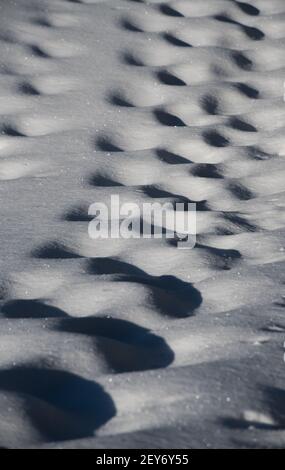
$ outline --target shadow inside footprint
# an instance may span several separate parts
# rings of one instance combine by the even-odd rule
[[[238,182],[233,182],[228,185],[228,187],[229,191],[236,197],[240,200],[242,201],[246,201],[250,200],[254,198],[254,194],[247,188],[242,184]]]
[[[218,100],[215,96],[207,95],[203,97],[201,101],[201,106],[204,111],[211,115],[218,115],[219,113],[219,104]]]
[[[265,34],[260,30],[258,28],[246,26],[242,26],[242,28],[245,34],[251,39],[257,41],[259,41],[265,38]]]
[[[141,60],[133,54],[129,52],[124,52],[121,56],[123,63],[125,63],[127,65],[138,67],[143,67],[144,65],[143,61]]]
[[[28,83],[22,83],[18,88],[19,93],[29,96],[40,96],[40,92],[38,92],[34,86],[32,84]]]
[[[48,59],[52,57],[45,51],[40,47],[36,45],[32,45],[31,47],[30,45],[30,50],[33,56],[35,56],[41,58]]]
[[[241,10],[245,13],[252,16],[257,16],[260,14],[260,10],[254,6],[248,3],[237,1],[236,2],[236,3]]]
[[[179,47],[186,47],[191,48],[192,46],[192,45],[178,38],[172,34],[168,33],[164,33],[163,36],[164,40],[168,42],[170,44]]]
[[[18,128],[16,128],[9,124],[5,124],[0,127],[0,134],[3,135],[10,137],[20,137],[22,138],[27,136],[16,129]]]
[[[213,147],[226,147],[230,145],[230,141],[225,137],[223,136],[218,132],[214,130],[210,130],[203,133],[203,135],[204,141],[209,145]]]
[[[191,170],[191,174],[198,177],[202,178],[219,179],[223,179],[223,176],[215,164],[197,164],[196,166],[195,164]]]
[[[239,22],[234,20],[230,17],[226,15],[216,15],[215,18],[218,21],[236,25],[240,27],[241,29],[250,39],[255,40],[260,40],[264,39],[265,35],[262,31],[257,28],[253,27],[247,26]]]
[[[165,110],[162,110],[158,109],[154,111],[154,115],[159,123],[165,126],[172,127],[186,127],[186,125],[181,119],[174,115],[164,111]]]
[[[112,142],[109,138],[104,137],[100,137],[95,141],[95,145],[97,149],[103,152],[114,153],[121,152],[124,151],[114,144]]]
[[[32,255],[34,258],[43,259],[71,259],[80,258],[80,256],[68,250],[58,242],[51,242],[47,244],[46,244],[41,247],[37,248],[33,250]]]
[[[186,82],[185,82],[174,75],[166,71],[159,71],[157,74],[157,76],[160,82],[163,84],[170,86],[186,86]]]
[[[119,93],[113,92],[107,97],[107,101],[114,106],[123,107],[135,107],[131,103],[127,101],[124,96]]]
[[[260,95],[260,92],[256,89],[244,83],[238,83],[234,85],[236,89],[249,98],[256,99],[258,99]]]
[[[113,180],[112,179],[100,174],[95,174],[89,179],[89,183],[93,186],[100,187],[123,187],[123,185]]]
[[[257,128],[252,125],[246,122],[241,119],[234,117],[229,120],[229,125],[231,128],[245,132],[257,132]]]
[[[115,416],[116,412],[115,406],[111,398],[100,385],[65,371],[43,369],[30,366],[0,370],[0,390],[20,394],[24,400],[25,412],[46,441],[60,441],[77,439],[94,436],[94,432],[108,421]]]
[[[225,212],[224,217],[225,220],[230,222],[236,226],[241,228],[243,231],[252,232],[256,232],[258,231],[258,227],[243,217],[235,213],[226,213]]]
[[[120,22],[121,27],[126,30],[132,32],[138,32],[140,33],[144,31],[138,27],[129,20],[124,18]]]
[[[157,199],[166,199],[173,204],[184,204],[185,210],[188,211],[188,204],[196,204],[196,211],[208,211],[209,209],[207,206],[207,201],[204,200],[200,201],[194,201],[184,196],[175,194],[164,190],[152,185],[148,186],[143,186],[143,193],[152,198]]]
[[[147,286],[151,289],[152,294],[152,298],[157,308],[163,315],[178,318],[184,318],[193,315],[197,309],[201,306],[203,300],[201,294],[191,283],[187,283],[174,276],[153,276],[149,274],[137,267],[114,258],[96,258],[88,262],[88,273],[95,275],[117,275],[116,282],[126,282],[139,284]]]
[[[166,163],[171,165],[186,164],[190,164],[191,162],[192,161],[188,160],[185,158],[161,148],[156,150],[157,157],[162,161]]]
[[[160,12],[168,16],[175,17],[184,17],[184,15],[170,6],[166,4],[163,4],[159,6],[159,10],[162,11]]]
[[[93,218],[93,216],[89,216],[88,213],[88,206],[86,205],[80,205],[73,207],[68,210],[63,214],[62,219],[62,220],[72,222],[90,222]]]
[[[92,317],[88,318],[62,320],[57,328],[57,330],[94,337],[96,344],[99,347],[112,371],[116,373],[122,373],[136,371],[140,371],[163,368],[169,366],[173,362],[175,357],[173,352],[164,339],[153,333],[149,330],[128,321],[106,317]]]
[[[236,51],[232,51],[231,55],[234,62],[239,68],[243,70],[250,71],[253,69],[253,62],[243,53]]]
[[[69,317],[66,313],[59,309],[45,304],[37,300],[14,300],[6,303],[1,309],[1,313],[7,318],[23,319],[26,318],[34,319],[47,318],[58,318]]]

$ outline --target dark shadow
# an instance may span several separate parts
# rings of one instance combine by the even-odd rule
[[[197,164],[192,167],[190,171],[192,175],[197,176],[202,178],[219,179],[223,179],[223,175],[220,172],[216,165],[212,164]]]
[[[103,152],[114,153],[120,152],[124,151],[110,141],[108,138],[104,137],[99,137],[96,141],[95,143],[96,147],[99,150]]]
[[[88,273],[94,275],[104,275],[109,274],[118,275],[117,282],[124,282],[135,283],[145,285],[150,287],[152,294],[152,298],[157,308],[163,315],[178,318],[183,318],[193,315],[202,303],[202,297],[200,293],[191,283],[187,283],[173,276],[152,276],[137,267],[113,258],[97,258],[88,262]]]
[[[186,127],[186,125],[181,119],[174,115],[164,111],[165,110],[158,109],[154,110],[154,115],[159,123],[165,126],[172,127]]]
[[[183,17],[185,16],[170,6],[166,4],[163,4],[159,6],[159,10],[162,11],[160,12],[168,16],[175,17]]]
[[[32,45],[31,47],[30,45],[30,49],[32,53],[32,54],[40,58],[44,58],[46,59],[51,58],[50,55],[43,50],[38,46],[36,45]]]
[[[204,111],[211,115],[218,115],[219,113],[219,105],[218,101],[216,97],[209,95],[207,95],[203,97],[201,101],[201,106]]]
[[[170,202],[174,204],[178,203],[183,204],[185,205],[186,211],[187,209],[187,205],[190,204],[196,204],[197,211],[205,211],[209,210],[207,206],[207,202],[205,200],[201,201],[193,201],[184,196],[179,195],[169,192],[163,190],[157,187],[153,186],[144,186],[143,189],[143,193],[152,198],[157,199],[165,199],[169,200],[164,202]]]
[[[105,358],[112,371],[116,373],[122,373],[155,369],[166,368],[173,362],[175,357],[174,353],[168,345],[166,341],[149,330],[128,321],[111,318],[92,317],[78,319],[62,320],[57,328],[61,331],[84,335],[94,338]]]
[[[124,63],[131,66],[142,67],[144,66],[144,63],[137,58],[132,54],[128,52],[124,52],[126,53],[123,53],[122,58],[123,63]]]
[[[257,226],[254,224],[253,224],[244,218],[234,213],[225,213],[224,215],[224,219],[243,229],[243,231],[245,230],[249,232],[257,232],[258,230]]]
[[[237,1],[236,2],[236,3],[241,10],[245,13],[251,16],[257,16],[260,14],[260,10],[254,6],[248,3]]]
[[[122,96],[118,93],[113,93],[109,96],[107,97],[107,101],[113,105],[115,106],[122,107],[135,107]]]
[[[238,83],[234,85],[236,89],[249,98],[254,99],[258,99],[260,96],[260,92],[254,88],[244,83]]]
[[[95,174],[97,175],[93,175],[90,179],[89,182],[92,186],[103,187],[122,187],[123,185],[115,181],[114,181],[107,177],[99,174]]]
[[[36,89],[34,86],[28,83],[22,83],[18,88],[19,93],[29,96],[39,96],[41,95]]]
[[[126,19],[122,19],[120,22],[121,27],[126,30],[132,32],[136,32],[140,33],[143,32],[142,30],[132,23],[131,22],[130,20]]]
[[[84,379],[77,375],[58,370],[48,370],[27,366],[4,370],[0,370],[0,387],[1,391],[16,393],[22,395],[25,405],[25,411],[33,423],[47,441],[57,441],[72,440],[94,436],[94,432],[116,415],[116,410],[112,399],[105,391],[102,386],[94,382]]]
[[[246,26],[243,25],[242,28],[245,34],[251,39],[257,41],[259,41],[265,38],[265,34],[260,30],[258,28]]]
[[[94,217],[88,215],[88,207],[86,206],[77,206],[73,208],[72,208],[65,213],[61,219],[67,221],[72,222],[90,222],[93,218]]]
[[[11,125],[7,124],[5,124],[1,126],[0,130],[0,134],[10,137],[22,137],[20,138],[26,137],[26,135],[22,133],[15,128]]]
[[[219,14],[214,16],[214,19],[220,22],[222,22],[232,24],[240,24],[234,20],[229,16],[226,14]]]
[[[179,47],[186,47],[191,48],[192,46],[192,45],[180,39],[169,33],[165,33],[164,32],[163,37],[169,44]]]
[[[232,51],[231,55],[234,62],[239,68],[243,70],[250,71],[253,69],[253,62],[248,58],[247,58],[245,54],[237,51]]]
[[[160,82],[163,84],[171,86],[186,86],[187,84],[182,80],[178,78],[172,74],[166,71],[159,71],[157,74],[157,76]]]
[[[190,164],[191,162],[192,161],[188,160],[185,158],[173,153],[168,151],[164,149],[157,149],[156,152],[157,155],[160,160],[168,164],[174,165],[183,164]]]
[[[253,193],[248,189],[240,183],[236,182],[233,182],[228,185],[228,187],[229,191],[236,197],[240,200],[243,201],[247,201],[252,199],[255,197]]]
[[[234,117],[229,119],[229,126],[234,129],[237,130],[239,130],[245,132],[257,132],[257,128],[252,125],[238,118]]]
[[[264,39],[265,35],[262,31],[254,27],[247,26],[239,22],[234,20],[230,17],[228,15],[222,14],[224,15],[216,15],[214,18],[218,21],[236,25],[240,27],[242,30],[250,39],[255,40],[260,40]]]
[[[80,256],[68,250],[63,246],[57,242],[50,242],[50,243],[43,245],[43,246],[36,249],[32,252],[32,256],[35,258],[42,259],[71,259],[80,258]]]
[[[209,145],[213,147],[226,147],[230,145],[230,141],[225,137],[223,136],[218,132],[214,130],[210,130],[203,133],[203,138],[205,142]]]
[[[14,300],[6,303],[1,309],[1,313],[7,318],[24,319],[24,318],[28,319],[53,318],[58,318],[69,317],[66,313],[59,309],[45,304],[37,300]]]

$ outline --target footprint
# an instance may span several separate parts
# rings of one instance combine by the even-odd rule
[[[203,138],[206,143],[211,146],[220,148],[221,147],[226,147],[230,145],[230,141],[225,137],[222,135],[217,131],[213,130],[210,130],[203,133]]]
[[[162,161],[168,164],[173,165],[189,164],[192,162],[191,161],[187,159],[165,149],[161,148],[156,150],[157,157]]]
[[[62,218],[62,220],[72,222],[90,222],[93,218],[93,216],[89,216],[88,213],[88,209],[89,209],[88,205],[87,205],[81,204],[83,205],[78,205],[68,210],[64,214]]]
[[[181,119],[176,116],[165,111],[160,109],[158,109],[154,111],[154,115],[159,123],[165,126],[172,127],[186,127],[186,125]]]
[[[95,144],[97,149],[103,152],[112,153],[122,152],[124,151],[114,144],[112,142],[109,138],[105,137],[100,137],[96,139],[96,143]]]
[[[1,313],[7,318],[20,319],[27,319],[50,318],[62,318],[68,316],[62,311],[54,307],[45,304],[37,300],[15,300],[5,303],[1,309]]]
[[[257,132],[257,128],[252,125],[239,118],[234,117],[229,120],[229,125],[231,128],[245,132]]]
[[[105,357],[106,361],[110,368],[110,372],[121,373],[166,368],[174,361],[174,354],[164,339],[144,328],[128,321],[107,317],[109,318],[92,317],[94,318],[70,319],[61,321],[57,329],[61,331],[88,336],[92,337],[102,353]]]
[[[166,85],[173,86],[185,86],[187,85],[186,82],[185,82],[174,75],[168,72],[169,71],[162,71],[164,70],[157,72],[157,77],[161,83]]]
[[[48,369],[28,365],[0,371],[0,388],[3,392],[17,394],[24,398],[24,411],[35,427],[41,434],[45,442],[72,440],[94,436],[94,432],[115,416],[116,412],[115,406],[111,398],[105,391],[101,385],[65,371]]]
[[[57,242],[51,242],[47,244],[46,244],[41,247],[37,248],[32,252],[32,256],[35,258],[42,259],[71,259],[80,258],[80,256],[70,251],[65,247],[59,243]]]
[[[254,198],[254,195],[250,190],[240,183],[236,182],[233,182],[228,185],[228,187],[229,191],[236,197],[240,200],[243,201],[248,201]]]
[[[28,82],[24,82],[18,86],[18,92],[21,94],[29,96],[40,96],[40,92],[30,83]]]
[[[166,4],[163,4],[159,6],[159,9],[163,14],[168,16],[180,18],[184,16],[184,15],[180,13],[180,12],[176,10],[171,6]]]
[[[253,63],[244,53],[236,51],[231,52],[231,56],[235,64],[241,69],[247,71],[251,71],[253,68]]]
[[[219,113],[219,104],[218,100],[215,96],[209,95],[205,95],[201,100],[201,105],[202,109],[208,113],[210,115],[218,115]]]
[[[224,177],[223,176],[215,164],[198,164],[193,166],[190,171],[192,175],[202,178],[218,179],[222,179]]]
[[[248,3],[237,1],[235,2],[242,11],[247,14],[251,16],[257,16],[260,14],[260,10],[256,7]]]
[[[257,99],[260,97],[260,93],[258,90],[251,86],[245,83],[238,83],[234,85],[236,89],[249,98],[253,99]]]
[[[176,318],[184,318],[193,315],[197,309],[201,306],[203,300],[199,291],[189,283],[182,281],[174,276],[162,276],[158,277],[150,275],[137,267],[119,260],[111,258],[96,258],[88,263],[88,270],[89,274],[103,275],[110,274],[119,275],[118,282],[122,281],[147,286],[152,290],[152,296],[158,310],[164,315]]]
[[[192,45],[174,36],[176,35],[168,33],[163,33],[163,39],[169,43],[170,44],[177,47],[191,48],[192,46]]]

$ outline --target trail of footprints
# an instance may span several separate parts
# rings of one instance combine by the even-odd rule
[[[67,209],[62,219],[77,227],[63,239],[35,248],[32,256],[39,259],[39,271],[13,275],[5,287],[3,316],[10,320],[47,321],[48,336],[42,338],[42,351],[49,340],[57,347],[64,333],[76,350],[79,337],[82,356],[90,359],[90,347],[95,356],[88,366],[95,377],[161,368],[185,363],[175,342],[164,337],[164,327],[196,315],[225,313],[243,307],[270,304],[279,297],[281,287],[255,267],[284,261],[284,137],[284,104],[282,100],[284,70],[280,68],[282,29],[276,17],[285,10],[280,1],[247,3],[236,1],[175,0],[170,2],[137,2],[136,15],[123,17],[119,27],[139,42],[131,50],[123,51],[120,60],[135,78],[132,84],[110,91],[106,98],[131,125],[115,127],[114,131],[97,136],[96,147],[103,155],[101,168],[90,177],[88,184],[101,189],[106,202],[114,192],[124,201],[135,201],[139,204],[151,201],[195,202],[197,206],[198,246],[190,252],[178,251],[174,240],[101,241],[95,244],[87,238],[88,203]],[[81,378],[80,361],[75,375],[63,348],[59,353],[57,370],[43,357],[37,357],[37,367],[25,366],[0,371],[0,388],[13,393],[22,393],[32,404],[31,420],[39,435],[34,440],[47,441],[74,439],[88,436],[117,414],[112,398],[95,382]],[[19,92],[30,97],[73,90],[74,83],[67,77],[61,79],[43,74],[19,84]],[[0,153],[19,139],[38,136],[54,131],[51,124],[21,122],[15,126],[13,116],[10,123],[3,122]],[[36,162],[0,162],[0,181],[34,175],[41,171]],[[69,54],[69,49],[58,49],[51,43],[31,46],[33,54],[42,59],[59,58]],[[47,27],[72,25],[72,14],[65,17],[39,18],[38,25]],[[83,266],[81,274],[68,273],[57,265],[56,260]],[[60,428],[48,423],[44,413],[60,413]],[[76,400],[76,392],[87,397],[84,406]],[[32,364],[36,353],[25,343]],[[45,402],[48,408],[39,416],[40,402]],[[50,263],[51,269],[41,270],[40,263]],[[99,3],[75,0],[70,4]],[[264,49],[273,50],[272,54],[264,54]],[[15,363],[21,361],[15,352]],[[135,305],[128,299],[136,299]]]
[[[11,61],[9,55],[5,62],[12,64],[5,69],[1,68],[1,76],[7,83],[7,92],[1,96],[0,133],[0,181],[8,181],[28,177],[42,177],[52,173],[51,162],[44,163],[37,159],[32,154],[30,159],[22,158],[22,152],[31,149],[31,152],[39,137],[46,136],[66,130],[70,130],[74,125],[69,119],[62,120],[56,117],[46,115],[42,102],[45,97],[62,95],[77,89],[79,85],[75,79],[61,75],[61,60],[71,59],[83,53],[78,45],[54,39],[54,31],[61,28],[71,28],[76,22],[73,15],[61,13],[53,13],[45,17],[34,15],[27,24],[23,23],[12,32],[12,28],[1,35],[0,40],[3,46],[8,44],[7,51],[15,59]]]

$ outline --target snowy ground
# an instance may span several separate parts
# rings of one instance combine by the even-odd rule
[[[152,448],[285,447],[284,281],[285,187],[284,91],[285,69],[285,0],[250,0],[249,4],[233,0],[0,0],[0,268],[0,447]],[[135,203],[172,201],[197,203],[198,242],[195,250],[179,250],[168,240],[105,240],[94,242],[88,236],[88,207],[95,202],[108,202],[112,194]]]

